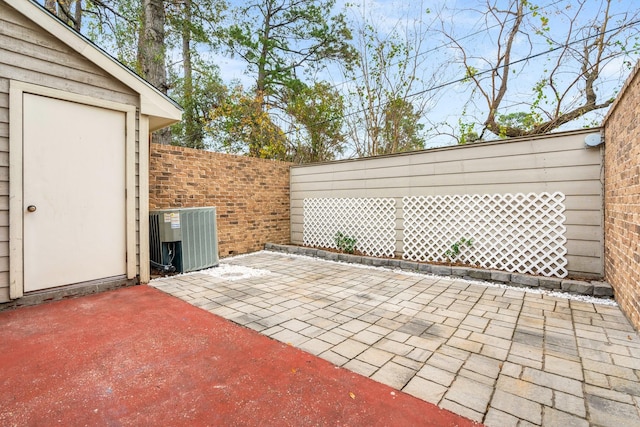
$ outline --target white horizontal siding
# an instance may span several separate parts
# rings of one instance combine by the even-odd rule
[[[120,82],[50,35],[42,30],[25,17],[4,4],[0,4],[0,61],[3,65],[2,78],[14,79],[121,103],[137,104],[137,95]]]
[[[9,80],[16,80],[88,96],[104,100],[139,106],[139,95],[71,49],[57,39],[5,4],[0,1],[0,302],[9,301],[9,275],[8,271],[9,257],[9,138]]]
[[[602,275],[602,185],[601,178],[602,158],[600,148],[585,148],[584,136],[599,130],[561,133],[542,137],[476,144],[380,157],[291,167],[291,238],[293,243],[302,244],[303,199],[308,198],[331,197],[394,197],[398,205],[396,227],[396,251],[400,253],[402,246],[402,197],[456,194],[486,194],[560,192],[565,194],[568,258],[568,268],[571,274]]]

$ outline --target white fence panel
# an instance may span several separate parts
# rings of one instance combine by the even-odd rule
[[[558,192],[551,194],[544,192],[524,194],[459,195],[403,197],[404,221],[403,258],[415,261],[449,261],[445,253],[451,250],[452,246],[463,239],[472,239],[472,246],[460,245],[460,252],[455,261],[490,269],[497,269],[512,272],[536,274],[546,276],[567,277],[567,268],[564,205],[565,194]]]
[[[338,232],[356,239],[355,249],[371,256],[382,256],[393,257],[395,248],[395,219],[396,215],[395,200],[390,198],[309,198],[303,200],[303,241],[305,245],[319,247],[336,248],[335,236]]]

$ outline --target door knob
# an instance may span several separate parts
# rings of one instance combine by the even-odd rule
[[[36,210],[36,206],[34,205],[30,205],[27,207],[27,211],[30,212],[35,212]]]

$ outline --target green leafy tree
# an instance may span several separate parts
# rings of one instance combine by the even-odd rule
[[[83,26],[85,26],[88,38],[96,42],[125,65],[142,75],[139,53],[142,38],[144,14],[142,0],[102,0],[100,1],[90,1],[85,3]]]
[[[499,127],[499,136],[503,138],[510,136],[507,133],[509,129],[520,129],[525,132],[530,132],[534,130],[543,123],[542,117],[534,112],[524,112],[520,111],[506,114],[499,114],[496,121]]]
[[[299,0],[293,1],[271,0],[252,0],[235,9],[234,22],[226,31],[226,43],[231,54],[246,61],[248,73],[253,76],[255,83],[252,89],[254,94],[252,102],[257,102],[262,112],[271,117],[269,127],[293,127],[289,135],[298,135],[297,140],[288,142],[286,156],[299,160],[326,158],[340,143],[338,134],[326,116],[332,116],[332,120],[339,119],[335,109],[341,104],[334,92],[319,94],[312,75],[332,62],[348,63],[354,59],[354,52],[348,41],[352,38],[343,14],[332,14],[336,0]],[[248,152],[252,154],[258,152],[263,154],[271,152],[280,159],[281,149],[273,150],[276,144],[280,149],[279,137],[277,145],[272,137],[262,141],[268,144],[262,149],[256,149],[254,140]],[[312,122],[312,117],[323,122],[328,129],[321,131]],[[260,128],[268,122],[262,115],[252,114],[263,121],[256,127]],[[304,136],[295,129],[304,128]],[[319,111],[310,111],[316,107]],[[277,133],[269,132],[273,137]]]
[[[304,71],[312,72],[326,66],[329,61],[350,61],[353,57],[353,50],[347,42],[351,39],[351,34],[346,24],[344,14],[330,15],[335,5],[335,0],[299,0],[293,1],[271,0],[254,0],[244,4],[235,11],[234,22],[227,31],[227,43],[231,53],[247,62],[249,72],[254,73],[255,79],[255,93],[258,98],[273,97],[279,101],[292,90],[299,86],[301,75]]]
[[[193,71],[190,92],[184,89],[186,81],[185,75],[170,70],[169,79],[172,85],[170,94],[185,110],[182,121],[172,126],[172,144],[199,149],[207,149],[212,148],[212,142],[209,123],[211,119],[211,111],[221,104],[227,95],[227,89],[220,78],[218,67],[203,61],[199,57],[193,60]],[[188,93],[193,94],[188,97]]]
[[[295,122],[293,129],[295,134],[289,156],[290,160],[297,163],[304,163],[326,161],[335,159],[336,155],[342,153],[344,148],[345,136],[342,130],[343,124],[343,99],[336,89],[332,88],[329,84],[321,82],[309,87],[305,86],[291,95],[291,99],[287,100],[287,111]]]
[[[397,98],[390,101],[385,105],[384,112],[384,125],[382,135],[383,145],[384,151],[377,154],[387,154],[422,149],[424,148],[424,141],[420,134],[424,126],[419,122],[421,114],[414,110],[414,105],[405,99]]]
[[[285,160],[287,159],[287,140],[281,128],[274,123],[270,115],[262,108],[261,97],[256,95],[252,92],[245,92],[241,86],[235,86],[223,99],[221,103],[213,108],[210,114],[210,120],[207,126],[208,131],[211,135],[214,146],[218,150],[255,157]]]

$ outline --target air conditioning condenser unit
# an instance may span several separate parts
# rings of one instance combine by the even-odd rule
[[[184,273],[211,267],[219,264],[216,219],[216,210],[214,206],[205,208],[191,208],[152,210],[149,217],[150,241],[150,256],[153,267],[168,269],[172,266],[176,271]]]

